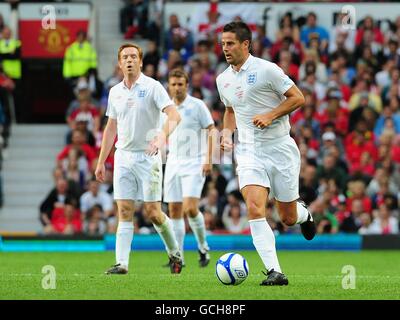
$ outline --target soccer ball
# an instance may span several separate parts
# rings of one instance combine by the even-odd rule
[[[246,260],[240,254],[236,253],[227,253],[220,257],[216,264],[216,276],[223,284],[228,285],[238,285],[244,281],[247,277],[249,273],[249,268]]]

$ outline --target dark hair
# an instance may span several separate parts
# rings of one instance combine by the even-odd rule
[[[252,35],[251,31],[247,24],[241,21],[234,21],[225,25],[223,29],[223,32],[230,32],[235,34],[237,39],[242,43],[246,40],[250,41],[249,42],[249,50],[251,46],[252,36]]]
[[[173,77],[180,78],[184,78],[187,84],[188,82],[189,84],[189,79],[187,73],[183,70],[179,68],[174,68],[176,69],[171,70],[168,75],[168,80]]]
[[[317,19],[317,17],[316,13],[311,11],[311,12],[308,13],[307,17],[312,16],[316,19]]]

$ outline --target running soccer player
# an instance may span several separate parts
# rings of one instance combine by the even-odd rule
[[[181,117],[181,121],[169,138],[169,151],[165,169],[164,188],[164,202],[168,203],[169,213],[183,259],[183,249],[185,233],[185,226],[184,215],[188,216],[188,221],[197,241],[199,256],[199,265],[204,268],[210,262],[209,249],[206,239],[206,232],[203,214],[199,211],[198,206],[206,176],[211,172],[212,162],[212,131],[215,127],[211,114],[204,102],[188,94],[188,76],[183,70],[175,69],[168,74],[168,89]],[[208,137],[207,143],[203,143],[203,137]]]
[[[175,105],[164,88],[158,81],[146,76],[141,72],[143,55],[142,49],[135,44],[123,44],[118,51],[119,66],[123,72],[125,79],[110,89],[107,111],[108,121],[105,128],[98,163],[95,172],[96,177],[100,182],[104,182],[105,172],[105,161],[117,137],[113,183],[114,189],[114,198],[117,202],[119,223],[116,235],[116,264],[106,271],[106,274],[124,274],[128,273],[129,258],[133,236],[133,226],[134,200],[144,200],[144,212],[152,222],[163,241],[169,255],[171,273],[180,273],[182,268],[182,259],[170,219],[161,210],[162,168],[161,154],[158,150],[180,121],[180,117]],[[161,112],[166,113],[168,119],[165,123],[161,132],[157,131]]]
[[[230,66],[218,76],[216,81],[220,98],[226,107],[223,122],[224,129],[221,140],[221,150],[233,150],[232,132],[238,127],[238,144],[235,151],[239,185],[247,206],[249,222],[254,245],[267,270],[266,278],[260,285],[288,285],[288,279],[282,272],[276,253],[274,233],[266,221],[266,203],[269,193],[274,199],[282,222],[289,226],[300,224],[303,235],[309,241],[315,236],[316,229],[311,215],[303,202],[299,201],[298,185],[300,169],[300,154],[296,143],[290,136],[289,114],[304,104],[304,97],[292,80],[275,64],[251,55],[250,51],[252,34],[248,26],[242,22],[231,22],[224,26],[222,36],[222,47],[226,60]]]

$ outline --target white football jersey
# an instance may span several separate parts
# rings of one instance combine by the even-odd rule
[[[254,116],[267,113],[275,108],[279,105],[287,98],[283,94],[294,85],[294,82],[274,63],[250,55],[238,73],[230,66],[216,78],[217,86],[221,101],[228,107],[232,107],[234,110],[238,133],[239,142],[246,143],[264,142],[276,139],[289,134],[290,128],[289,115],[282,116],[274,121],[271,125],[264,129],[258,128],[253,124],[253,120]]]
[[[203,160],[206,155],[207,149],[207,144],[208,130],[205,129],[214,123],[211,114],[205,103],[200,99],[187,95],[185,99],[181,104],[176,107],[181,117],[181,121],[169,137],[168,144],[169,146],[168,161],[176,161],[183,162],[197,159],[198,160]]]
[[[117,130],[118,140],[116,144],[116,148],[128,151],[145,151],[149,143],[156,135],[159,131],[160,114],[165,107],[174,105],[164,87],[157,81],[141,73],[134,85],[130,89],[126,87],[123,81],[112,87],[110,90],[106,115],[111,118],[117,120]]]

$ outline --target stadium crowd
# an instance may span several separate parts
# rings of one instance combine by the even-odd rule
[[[318,15],[310,11],[302,24],[289,12],[281,19],[277,34],[271,39],[262,26],[257,26],[253,34],[252,49],[253,55],[275,62],[293,79],[305,96],[305,105],[291,114],[291,134],[298,144],[302,159],[300,182],[300,196],[309,206],[318,227],[318,233],[330,233],[391,234],[399,232],[400,162],[400,16],[390,23],[390,31],[383,33],[378,22],[371,16],[363,17],[355,30],[342,26],[340,14],[337,25],[330,30],[318,25]],[[65,114],[69,129],[64,149],[58,154],[53,174],[55,186],[40,206],[40,216],[45,233],[84,234],[102,234],[115,231],[117,224],[112,192],[113,152],[107,160],[107,182],[100,184],[94,180],[94,171],[106,119],[105,114],[109,89],[122,80],[122,74],[117,65],[113,74],[102,83],[95,85],[84,75],[78,78],[74,90],[76,97]],[[181,66],[190,75],[190,94],[203,100],[210,109],[217,128],[222,131],[223,106],[216,90],[215,79],[227,66],[219,44],[219,34],[214,27],[218,25],[218,11],[209,11],[209,23],[196,30],[190,30],[182,25],[177,15],[172,14],[164,34],[164,52],[159,52],[161,38],[149,39],[143,61],[143,73],[166,84],[168,71]],[[214,164],[212,173],[206,180],[199,209],[204,213],[207,230],[211,233],[249,233],[249,228],[246,217],[246,207],[240,194],[234,164]],[[298,227],[289,228],[281,223],[271,199],[268,204],[268,221],[276,233],[299,233]],[[154,233],[153,225],[143,216],[142,204],[137,202],[135,216],[135,233]],[[121,22],[121,32],[126,32],[126,22]]]

